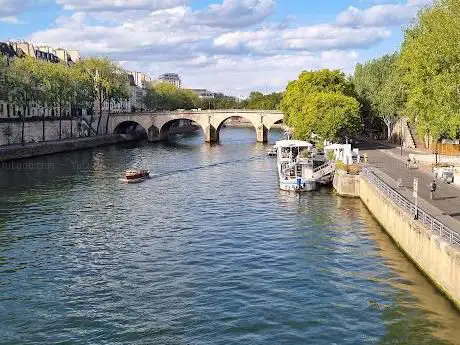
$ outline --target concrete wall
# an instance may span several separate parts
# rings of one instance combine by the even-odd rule
[[[444,241],[435,233],[428,230],[399,208],[386,197],[379,192],[376,187],[363,178],[360,178],[360,196],[367,207],[395,242],[412,260],[456,306],[460,309],[460,250]]]
[[[334,188],[336,192],[339,196],[359,198],[360,196],[360,175],[348,175],[344,172],[337,170],[334,176],[333,183]]]
[[[52,154],[60,152],[65,152],[91,148],[113,144],[134,139],[125,135],[104,135],[104,136],[70,139],[60,141],[40,142],[42,143],[31,144],[23,146],[17,145],[6,146],[0,147],[0,161],[4,161],[27,158],[36,156]]]
[[[0,146],[12,144],[21,144],[22,123],[20,122],[0,123]],[[27,121],[24,126],[24,133],[25,143],[32,143],[42,141],[42,132],[43,122],[39,121]],[[59,139],[59,120],[51,120],[49,121],[45,121],[45,140],[47,141]],[[62,120],[62,138],[71,138],[71,120]],[[78,137],[79,135],[78,126],[76,121],[73,121],[72,126],[72,137]]]

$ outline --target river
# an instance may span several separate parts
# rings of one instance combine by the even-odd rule
[[[205,145],[201,135],[178,137],[171,143],[134,143],[37,158],[2,165],[0,174],[0,344],[287,344],[291,345],[318,344],[460,344],[460,315],[397,249],[359,200],[338,198],[328,189],[298,196],[278,191],[275,159],[265,156],[267,146],[255,143],[255,131],[243,128],[223,128],[221,145]],[[142,184],[127,185],[120,181],[123,171],[131,167],[147,167],[154,177]],[[281,134],[275,132],[269,138],[275,141]]]

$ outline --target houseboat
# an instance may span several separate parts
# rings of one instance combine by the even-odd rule
[[[277,152],[277,163],[278,167],[280,190],[300,192],[316,190],[319,185],[331,183],[333,178],[334,164],[326,158],[324,154],[314,148],[314,145],[307,141],[291,140],[284,140],[276,142]]]

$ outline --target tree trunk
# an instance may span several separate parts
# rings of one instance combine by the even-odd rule
[[[102,117],[102,102],[103,104],[102,97],[102,89],[99,94],[99,101],[100,109],[98,122],[96,131],[96,135],[98,135],[99,134],[99,130]]]
[[[390,141],[391,139],[393,123],[394,122],[386,119],[384,119],[384,122],[387,127],[387,141]]]
[[[46,112],[46,108],[44,105],[42,120],[42,141],[45,141],[45,122]]]
[[[108,112],[107,116],[106,123],[105,133],[108,134],[109,119],[111,110],[111,99],[109,96],[108,102],[109,100],[108,108]]]
[[[22,120],[21,138],[21,142],[23,146],[25,143],[25,117],[27,106],[25,106],[23,107]]]
[[[73,118],[72,107],[70,104],[70,138],[73,138]]]
[[[59,102],[59,140],[63,139],[62,138],[62,105],[60,100]]]

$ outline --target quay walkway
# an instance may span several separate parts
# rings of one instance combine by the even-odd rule
[[[406,167],[406,161],[408,156],[408,152],[403,152],[403,156],[401,157],[399,149],[383,144],[370,144],[360,149],[361,153],[367,153],[369,161],[369,166],[377,168],[384,173],[388,177],[383,177],[387,183],[394,184],[395,188],[402,194],[413,200],[412,193],[413,177],[419,178],[419,204],[431,214],[453,229],[460,231],[460,187],[447,184],[437,181],[437,189],[434,200],[430,200],[430,190],[429,186],[433,178],[432,172],[428,169],[423,167],[410,169]],[[396,186],[396,181],[401,178],[402,182],[402,187]]]

